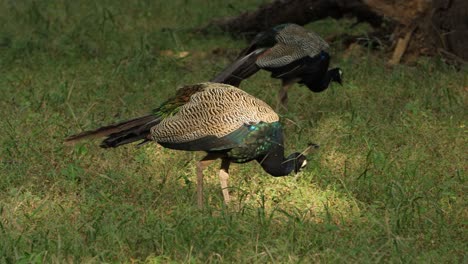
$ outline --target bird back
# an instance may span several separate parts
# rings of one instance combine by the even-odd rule
[[[151,129],[152,138],[159,143],[168,145],[173,144],[178,145],[178,149],[185,149],[184,145],[179,143],[184,143],[212,136],[220,138],[229,134],[240,128],[246,124],[254,124],[262,122],[271,123],[278,121],[279,117],[266,103],[233,86],[216,83],[203,83],[198,85],[204,87],[191,96],[189,101],[178,109],[177,113],[171,116],[166,117],[157,125]],[[191,146],[189,150],[208,150],[203,146]],[[189,85],[181,89],[190,89]]]
[[[260,68],[268,68],[284,66],[304,57],[315,57],[322,51],[326,51],[329,47],[328,43],[317,34],[313,32],[308,31],[302,27],[295,24],[287,24],[287,26],[282,27],[277,33],[275,37],[277,44],[259,56],[256,63]]]

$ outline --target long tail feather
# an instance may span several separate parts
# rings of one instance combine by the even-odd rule
[[[228,84],[235,86],[239,86],[242,81],[247,78],[259,71],[260,69],[255,63],[258,55],[262,53],[266,49],[258,49],[240,58],[224,69],[224,70],[211,80],[211,82],[223,83]]]
[[[119,123],[106,126],[90,131],[86,131],[69,137],[65,139],[65,144],[73,144],[80,140],[93,138],[108,137],[101,143],[101,147],[107,148],[110,147],[115,147],[126,144],[143,139],[147,139],[150,133],[150,128],[160,122],[160,118],[154,115],[145,116],[125,121]]]

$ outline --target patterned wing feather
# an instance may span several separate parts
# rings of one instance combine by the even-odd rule
[[[187,103],[180,107],[177,113],[163,120],[151,129],[151,133],[154,140],[164,145],[164,143],[186,143],[207,137],[213,136],[220,138],[229,134],[240,128],[245,124],[264,122],[269,123],[275,122],[279,120],[278,116],[267,104],[260,100],[237,88],[227,85],[215,83],[203,83],[204,89],[192,95]]]
[[[289,24],[289,25],[280,30],[276,36],[277,44],[268,51],[261,55],[257,61],[257,65],[262,68],[275,67],[281,67],[307,56],[312,57],[316,56],[322,51],[326,51],[330,46],[316,33],[308,31],[302,27],[294,24]]]

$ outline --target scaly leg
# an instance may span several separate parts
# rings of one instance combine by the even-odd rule
[[[230,162],[228,159],[222,159],[221,166],[219,174],[220,181],[225,204],[228,205],[230,201],[230,197],[228,187],[228,183],[229,173],[228,173]]]
[[[283,82],[278,95],[278,102],[276,107],[276,111],[279,112],[283,107],[286,111],[287,109],[288,97],[287,92],[292,83],[287,83]]]
[[[210,154],[208,154],[201,160],[197,163],[197,204],[200,209],[203,208],[203,173],[204,169],[210,165],[214,160],[218,158],[218,156]]]

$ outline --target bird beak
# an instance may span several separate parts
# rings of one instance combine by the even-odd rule
[[[317,144],[313,143],[309,143],[307,148],[304,151],[303,150],[301,154],[306,156],[307,155],[312,151],[317,150],[321,147]]]

